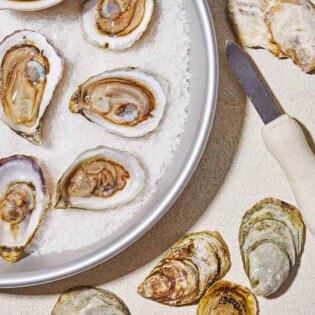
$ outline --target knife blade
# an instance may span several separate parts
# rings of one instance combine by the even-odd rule
[[[264,123],[267,124],[281,116],[280,112],[269,93],[257,74],[245,53],[236,45],[229,41],[227,41],[226,46],[226,52],[227,58],[231,66],[237,77],[244,89],[246,93],[252,102]]]

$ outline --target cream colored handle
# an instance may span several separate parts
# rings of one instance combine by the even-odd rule
[[[315,157],[307,142],[304,134],[300,126],[297,121],[287,115],[284,115],[263,127],[262,132],[265,144],[269,150],[279,163],[286,175],[289,181],[302,214],[305,224],[315,237]]]

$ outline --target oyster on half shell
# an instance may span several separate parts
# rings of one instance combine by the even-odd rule
[[[22,30],[14,33],[6,37],[0,45],[0,119],[19,135],[25,138],[34,144],[41,145],[41,124],[44,113],[50,102],[56,87],[62,75],[63,69],[63,65],[62,61],[53,48],[47,41],[43,35],[32,31]]]
[[[58,182],[52,200],[53,207],[62,209],[71,208],[76,208],[90,210],[99,210],[116,207],[127,203],[134,199],[143,189],[145,184],[145,173],[142,167],[136,158],[129,153],[114,149],[112,149],[102,146],[86,151],[79,155],[66,171]]]
[[[60,3],[65,0],[40,0],[36,1],[32,0],[1,0],[0,3],[0,10],[3,9],[7,9],[21,11],[35,11],[45,9],[51,7]]]
[[[168,86],[165,80],[147,71],[136,68],[123,68],[104,72],[90,78],[84,83],[78,87],[71,99],[69,108],[72,113],[79,113],[89,120],[105,128],[108,132],[125,137],[140,137],[152,132],[157,128],[163,116],[167,99],[167,90]]]
[[[133,45],[142,35],[146,30],[153,14],[154,6],[154,0],[89,0],[84,3],[81,16],[81,24],[86,37],[92,44],[105,48],[116,49],[118,50],[127,48]]]
[[[21,155],[17,155],[6,158],[0,159],[0,255],[9,262],[16,262],[22,254],[24,250],[32,240],[42,220],[43,214],[49,203],[49,194],[47,189],[43,172],[38,162],[35,158]]]

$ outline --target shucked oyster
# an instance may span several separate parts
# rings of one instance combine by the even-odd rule
[[[277,56],[282,57],[289,57],[306,72],[312,72],[315,68],[315,7],[311,1],[307,0],[230,0],[228,6],[229,15],[235,31],[241,43],[245,46],[253,48],[260,47],[267,49]]]
[[[70,103],[70,111],[73,113],[79,113],[89,120],[102,126],[111,133],[126,137],[141,137],[153,131],[157,128],[165,110],[166,102],[167,84],[163,79],[159,78],[151,73],[135,68],[123,68],[115,70],[104,72],[89,79],[79,87],[72,97]]]
[[[262,200],[245,214],[242,220],[239,235],[240,248],[242,256],[244,268],[248,276],[254,293],[258,295],[270,295],[279,289],[287,279],[291,269],[301,251],[305,231],[301,216],[298,210],[294,207],[282,201],[270,198]]]
[[[204,296],[201,300],[198,307],[197,315],[254,315],[258,314],[258,305],[255,296],[246,288],[240,285],[235,284],[227,281],[219,281],[209,288]]]
[[[48,8],[53,6],[65,0],[40,0],[36,1],[32,0],[1,0],[0,3],[0,9],[10,9],[20,11],[34,11]]]
[[[140,295],[146,298],[151,299],[160,303],[172,306],[177,306],[189,304],[199,299],[214,282],[221,279],[228,271],[230,267],[230,258],[228,248],[224,241],[218,232],[207,232],[194,233],[189,234],[175,244],[139,287],[138,291]]]
[[[42,220],[44,210],[47,208],[49,201],[49,195],[42,170],[36,159],[31,157],[18,155],[7,158],[0,159],[0,255],[9,262],[16,262],[19,258],[34,236]]]
[[[38,145],[41,144],[41,121],[46,109],[50,102],[56,86],[61,78],[63,70],[63,65],[62,61],[53,48],[46,40],[44,36],[38,33],[31,31],[24,30],[18,31],[7,37],[4,40],[0,45],[0,119],[17,133],[31,142]]]
[[[63,293],[59,298],[53,310],[51,315],[74,315],[78,314],[85,315],[130,315],[128,308],[122,300],[113,293],[109,291],[97,288],[91,287],[78,287],[69,290]]]
[[[118,49],[124,49],[131,46],[140,38],[147,28],[152,16],[154,7],[154,0],[88,0],[83,6],[83,11],[81,17],[81,22],[83,30],[88,40],[94,44],[105,48]]]
[[[53,197],[52,202],[54,208],[75,208],[97,210],[112,208],[130,202],[143,190],[145,182],[145,174],[137,159],[130,154],[125,152],[101,146],[87,151],[79,155],[62,176],[58,183]]]

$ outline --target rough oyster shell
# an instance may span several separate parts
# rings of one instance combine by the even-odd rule
[[[312,72],[315,68],[315,37],[314,33],[315,25],[315,6],[310,0],[230,0],[228,4],[228,10],[230,19],[239,41],[245,46],[252,48],[261,47],[268,50],[278,57],[289,57],[305,72]]]
[[[226,244],[218,232],[210,232],[206,231],[204,232],[188,234],[174,245],[139,287],[137,292],[143,297],[171,306],[175,306],[186,305],[192,303],[200,298],[211,284],[223,277],[230,268],[230,258],[228,249]]]
[[[90,210],[101,210],[116,207],[127,203],[134,199],[143,189],[145,184],[145,173],[142,167],[136,158],[130,154],[126,152],[102,146],[86,151],[79,155],[62,176],[57,185],[52,200],[52,207],[61,209],[72,208],[76,208]]]
[[[65,0],[42,0],[38,1],[26,0],[14,0],[16,1],[8,0],[1,0],[0,3],[0,10],[3,9],[8,9],[20,11],[33,11],[45,9],[51,7],[60,3]]]
[[[249,279],[254,293],[258,295],[262,295],[267,296],[277,291],[288,278],[291,268],[295,264],[296,258],[300,253],[305,235],[305,228],[299,211],[294,207],[282,201],[271,198],[267,198],[258,203],[245,213],[241,223],[239,235],[240,249],[243,261],[244,268]]]
[[[16,262],[22,254],[24,250],[32,240],[42,220],[43,214],[49,203],[49,194],[47,189],[43,172],[38,162],[35,158],[21,155],[17,155],[6,158],[0,160],[0,212],[1,216],[0,223],[0,255],[9,262]],[[9,199],[8,191],[11,192],[14,185],[20,185],[25,184],[32,186],[34,196],[33,206],[31,211],[24,213],[19,220],[15,220],[15,211],[13,212],[12,205],[16,209],[20,210],[20,206],[22,207],[27,205],[27,200],[23,200],[23,195],[26,192],[20,191],[22,196],[18,194]],[[8,214],[13,217],[14,221],[9,221],[7,217]],[[12,212],[6,212],[7,208]]]
[[[147,71],[136,68],[123,68],[104,72],[90,78],[84,83],[78,87],[71,99],[69,108],[72,113],[79,113],[89,120],[105,128],[108,132],[125,137],[140,137],[152,132],[157,128],[163,116],[166,104],[167,82]]]
[[[246,288],[240,285],[235,284],[231,282],[225,281],[219,281],[209,288],[204,296],[200,301],[198,308],[197,315],[208,315],[215,314],[226,315],[230,314],[247,315],[254,315],[258,314],[258,304],[254,295]]]
[[[120,315],[130,315],[128,308],[122,300],[112,292],[103,289],[91,287],[77,287],[69,290],[63,293],[59,298],[51,314],[52,315],[90,314],[105,315],[111,314]]]
[[[22,30],[14,33],[5,38],[0,45],[0,119],[18,134],[36,145],[41,145],[41,122],[46,109],[50,102],[55,89],[61,78],[63,70],[63,62],[43,35],[29,30]]]
[[[146,30],[153,14],[154,6],[154,0],[129,0],[125,1],[109,0],[90,0],[84,3],[80,20],[83,30],[88,41],[97,46],[104,48],[116,49],[119,50],[131,47],[143,34]]]
[[[268,26],[272,33],[274,40],[283,53],[285,55],[292,59],[304,72],[310,72],[315,70],[315,7],[313,3],[307,0],[278,0],[270,9],[266,15],[266,19]]]

